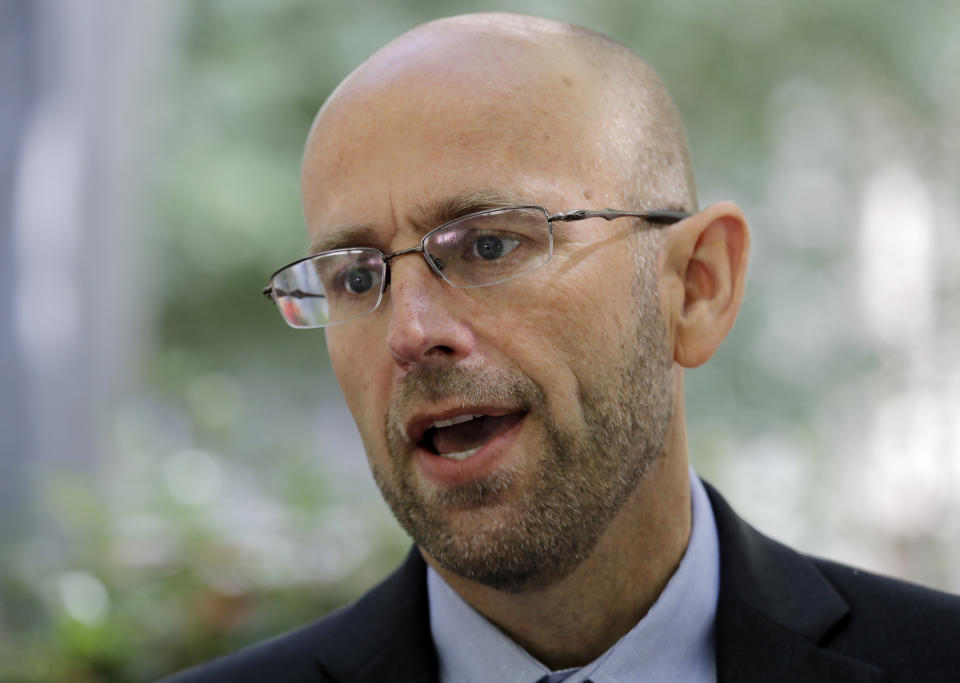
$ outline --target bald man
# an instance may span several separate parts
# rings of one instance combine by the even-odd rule
[[[754,532],[690,471],[685,432],[683,370],[707,361],[732,327],[743,295],[750,235],[742,212],[730,202],[698,208],[685,137],[674,103],[656,74],[627,48],[585,29],[529,17],[486,13],[428,23],[391,42],[354,71],[325,102],[310,132],[303,161],[302,195],[312,254],[275,272],[265,291],[293,328],[324,328],[333,369],[359,429],[375,480],[396,517],[417,544],[402,567],[358,602],[301,630],[181,674],[176,681],[594,681],[847,681],[960,679],[960,600],[800,555]]]

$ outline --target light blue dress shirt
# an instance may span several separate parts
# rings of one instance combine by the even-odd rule
[[[552,672],[471,607],[430,567],[427,578],[432,637],[436,646],[441,683],[478,683],[501,682],[536,683],[549,675],[548,683],[609,683],[678,681],[704,683],[716,681],[714,637],[714,621],[719,590],[719,548],[714,517],[705,489],[697,476],[691,470],[692,529],[687,548],[678,568],[655,603],[637,625],[597,659],[581,668]]]

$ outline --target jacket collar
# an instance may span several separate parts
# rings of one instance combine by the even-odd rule
[[[811,560],[762,535],[737,516],[714,488],[706,485],[714,511],[720,545],[720,593],[715,627],[718,681],[748,682],[753,681],[830,681],[863,682],[884,680],[883,672],[873,666],[827,649],[823,647],[850,614],[849,605]]]

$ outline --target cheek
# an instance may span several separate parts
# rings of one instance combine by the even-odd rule
[[[620,338],[622,332],[629,324],[630,302],[623,293],[624,287],[611,290],[604,276],[600,275],[590,280],[579,277],[575,283],[564,283],[554,288],[543,300],[543,305],[538,307],[534,321],[534,329],[542,330],[544,342],[564,350],[572,362],[586,355],[593,355],[590,350],[601,351]]]
[[[383,362],[363,340],[363,335],[354,334],[355,330],[348,330],[344,328],[331,328],[326,335],[328,349],[332,367],[347,405],[353,416],[365,442],[372,436],[376,419],[381,420],[386,411],[385,394],[382,389],[383,377],[389,377],[390,368],[383,369],[377,364]]]
[[[523,298],[529,303],[520,307],[510,319],[485,330],[486,339],[516,367],[536,382],[544,392],[551,409],[557,417],[578,415],[581,411],[580,399],[586,385],[591,382],[592,360],[599,344],[598,321],[605,317],[581,297],[569,291],[561,291],[552,286]]]
[[[629,285],[617,287],[611,290],[609,277],[603,272],[591,278],[580,277],[575,281],[555,283],[548,293],[540,297],[541,303],[532,307],[522,328],[527,339],[524,345],[534,350],[533,360],[540,365],[543,372],[561,384],[558,388],[563,394],[558,400],[572,399],[584,393],[594,393],[602,388],[594,386],[604,381],[606,367],[630,351],[627,347],[635,340],[636,316]]]

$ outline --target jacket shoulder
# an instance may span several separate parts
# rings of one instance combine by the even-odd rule
[[[382,668],[418,666],[429,672],[436,666],[429,626],[429,612],[426,595],[425,565],[415,548],[401,567],[355,602],[334,612],[315,622],[286,634],[249,646],[229,655],[196,666],[164,679],[161,683],[204,683],[216,681],[257,682],[268,680],[282,680],[294,683],[377,680],[377,672]],[[403,653],[403,659],[398,661],[398,653]]]
[[[205,663],[200,664],[161,680],[161,683],[204,683],[218,681],[228,681],[242,683],[270,680],[281,680],[296,683],[334,681],[323,670],[317,658],[318,652],[331,633],[331,622],[335,614],[286,634],[248,646],[238,651]]]
[[[719,680],[740,681],[793,680],[840,681],[956,681],[960,668],[960,653],[954,645],[960,636],[960,597],[818,558],[804,555],[759,533],[735,514],[717,491],[706,484],[715,515],[721,555],[721,587],[715,626]]]
[[[960,669],[960,652],[955,648],[960,635],[960,597],[896,579],[885,577],[827,560],[814,558],[813,562],[850,606],[849,614],[827,639],[831,647],[850,656],[874,659],[891,673],[896,672],[906,680],[920,671],[952,672],[953,677]]]

